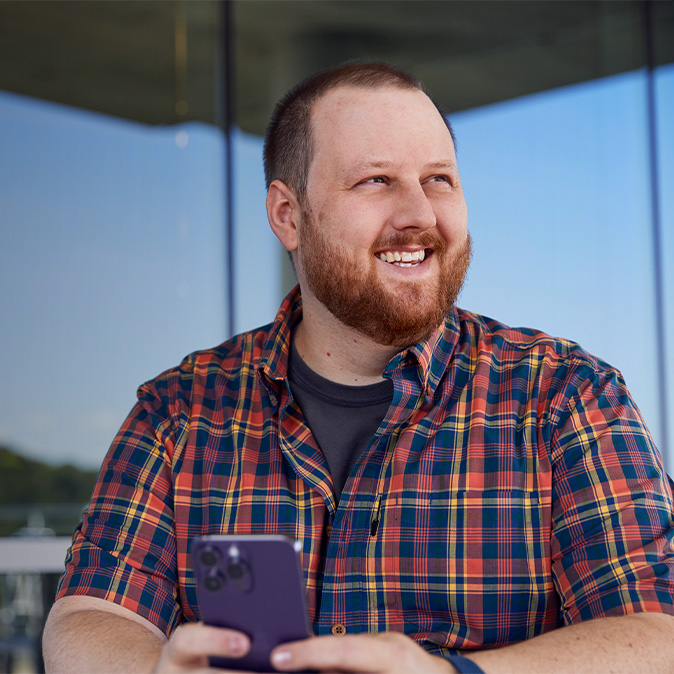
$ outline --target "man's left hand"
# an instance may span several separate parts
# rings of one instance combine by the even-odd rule
[[[393,632],[384,633],[318,637],[279,646],[272,653],[272,662],[277,669],[286,671],[307,670],[316,670],[322,672],[353,672],[391,674],[410,674],[416,672],[427,674],[448,674],[456,670],[443,658],[429,654],[409,637],[401,633]]]

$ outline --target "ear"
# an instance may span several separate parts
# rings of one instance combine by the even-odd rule
[[[293,252],[298,248],[298,232],[297,227],[301,217],[301,209],[293,191],[284,183],[279,180],[274,180],[271,184],[267,193],[266,206],[269,223],[274,233],[288,251]]]

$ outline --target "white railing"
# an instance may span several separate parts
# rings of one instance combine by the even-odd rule
[[[64,571],[64,562],[67,550],[71,542],[71,537],[51,536],[38,537],[19,536],[15,537],[0,537],[0,574],[12,574],[16,573],[27,574],[60,573]]]

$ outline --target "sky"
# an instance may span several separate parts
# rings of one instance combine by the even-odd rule
[[[198,123],[157,128],[0,91],[0,313],[1,317],[0,443],[55,464],[68,461],[87,467],[98,466],[119,425],[134,403],[136,387],[195,350],[212,346],[228,338],[226,320],[224,141],[220,130]],[[656,438],[661,414],[655,381],[660,365],[655,356],[655,318],[644,74],[643,70],[541,93],[453,115],[475,253],[460,305],[512,325],[525,325],[579,341],[585,348],[621,369]],[[260,138],[238,132],[234,135],[236,332],[272,321],[282,295],[280,246],[266,224]],[[669,335],[674,316],[674,66],[659,68],[657,86],[661,205]],[[674,350],[669,346],[670,419],[674,419]]]

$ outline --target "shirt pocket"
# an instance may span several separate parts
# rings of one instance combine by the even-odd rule
[[[557,602],[550,567],[550,519],[538,492],[516,489],[496,490],[469,490],[452,493],[404,493],[388,499],[387,523],[391,525],[389,540],[384,542],[390,553],[395,545],[399,550],[398,597],[390,601],[400,612],[406,632],[414,631],[417,639],[448,647],[491,645],[498,646],[534,636],[546,622],[556,622]]]

